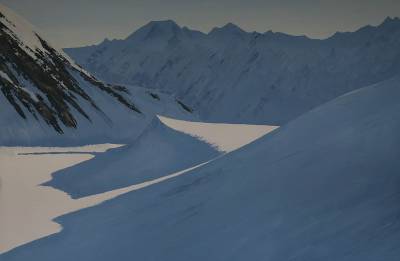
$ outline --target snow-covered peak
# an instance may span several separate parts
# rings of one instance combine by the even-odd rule
[[[387,17],[383,22],[383,23],[378,26],[379,29],[383,29],[383,31],[390,32],[400,32],[400,18],[398,17],[393,17],[395,18],[389,17]]]
[[[160,30],[166,31],[177,30],[181,28],[179,26],[175,21],[171,20],[159,20],[155,21],[152,21],[148,23],[145,27],[156,28]]]
[[[244,35],[245,35],[249,34],[238,26],[232,23],[227,23],[227,24],[221,27],[216,27],[212,29],[209,33],[210,36],[221,37],[219,36],[225,37],[229,36],[244,37]]]
[[[97,76],[108,81],[162,89],[177,94],[179,98],[196,109],[206,121],[215,121],[281,125],[316,106],[348,91],[381,81],[400,72],[400,66],[397,61],[400,54],[400,30],[390,28],[397,28],[397,19],[387,20],[388,26],[369,26],[350,33],[339,33],[329,39],[321,40],[269,31],[265,33],[246,32],[233,24],[213,29],[209,34],[186,34],[187,29],[182,29],[176,34],[165,34],[142,41],[140,37],[135,37],[136,41],[114,44],[105,51],[100,47],[71,49],[66,51]]]
[[[392,17],[388,16],[383,22],[382,25],[395,24],[399,25],[400,27],[400,18],[398,17]]]
[[[182,30],[174,21],[170,20],[164,20],[160,21],[152,21],[142,27],[128,37],[127,40],[137,39],[139,38],[142,40],[147,40],[156,39],[174,36]]]
[[[245,31],[235,24],[230,22],[221,27],[216,27],[213,29],[212,29],[210,33],[218,31],[221,32],[238,32],[245,33]]]
[[[43,48],[38,36],[40,33],[38,29],[37,29],[23,18],[5,6],[0,3],[0,21],[2,25],[6,27],[6,31],[16,40],[28,51],[34,56],[34,51],[38,50],[45,51]]]
[[[10,36],[17,42],[24,51],[35,59],[39,59],[41,55],[49,54],[49,51],[47,47],[49,47],[55,51],[60,58],[64,60],[75,69],[86,75],[88,77],[92,77],[88,72],[78,65],[60,48],[49,42],[48,39],[44,40],[43,36],[44,34],[37,28],[25,19],[4,5],[0,3],[0,23],[3,28],[3,32],[5,32]]]
[[[107,38],[106,38],[99,44],[104,45],[111,43],[112,41]]]
[[[55,143],[60,144],[71,141],[78,143],[99,141],[108,138],[125,138],[129,139],[140,131],[155,114],[172,112],[180,114],[192,114],[186,111],[183,112],[182,105],[173,97],[155,99],[144,91],[138,93],[132,88],[107,84],[97,79],[72,61],[68,56],[45,40],[32,25],[4,6],[0,6],[0,103],[3,107],[0,111],[0,126],[6,126],[0,129],[0,145],[11,144],[17,145],[26,144]]]

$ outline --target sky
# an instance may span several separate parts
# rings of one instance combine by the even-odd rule
[[[101,42],[104,38],[115,39],[123,39],[140,27],[153,20],[161,20],[172,19],[180,25],[205,32],[210,31],[213,27],[222,26],[231,21],[247,31],[253,31],[264,32],[269,30],[297,35],[306,35],[312,38],[324,38],[328,37],[337,31],[353,31],[365,25],[379,25],[387,16],[400,17],[400,0],[236,0],[0,0],[0,3],[4,4],[18,13],[39,28],[50,41],[60,47],[73,47],[93,44]]]

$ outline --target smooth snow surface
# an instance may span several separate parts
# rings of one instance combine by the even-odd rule
[[[65,228],[60,233],[41,239],[0,256],[1,260],[38,260],[42,261],[87,260],[145,260],[149,261],[170,260],[212,260],[335,261],[398,261],[400,254],[400,187],[400,76],[377,85],[368,87],[339,98],[308,113],[265,137],[181,176],[119,197],[92,208],[69,214],[56,219]]]
[[[153,121],[139,137],[130,144],[122,148],[111,150],[98,156],[94,159],[64,170],[54,173],[53,179],[45,184],[64,191],[74,198],[79,198],[108,191],[151,180],[170,174],[210,160],[222,154],[212,146],[196,138],[169,128],[155,118]],[[188,128],[195,123],[181,121],[182,125]]]
[[[253,141],[278,128],[277,126],[261,125],[235,124],[192,122],[189,125],[187,121],[178,120],[161,116],[158,118],[165,124],[171,128],[199,138],[215,146],[220,150],[226,152],[230,152],[239,148]]]
[[[130,191],[139,189],[173,178],[193,169],[208,163],[213,157],[217,158],[219,154],[213,147],[196,139],[170,129],[155,119],[146,132],[141,136],[138,144],[129,146],[120,147],[120,145],[107,144],[76,147],[0,147],[0,245],[0,253],[5,252],[30,241],[61,231],[61,226],[52,220],[57,217],[80,209],[92,206]],[[240,125],[210,124],[205,123],[178,121],[168,118],[162,118],[165,124],[184,131],[193,136],[199,136],[219,147],[223,147],[235,142],[230,142],[226,139],[215,139],[212,130],[217,129],[226,133],[237,134],[244,128]],[[74,201],[67,193],[40,184],[50,181],[52,173],[57,172],[66,175],[66,180],[72,174],[72,181],[77,182],[77,187],[85,187],[91,189],[81,194],[90,195]],[[147,168],[147,172],[141,172],[142,176],[132,177],[138,182],[133,183],[126,180],[125,187],[113,190],[116,186],[105,187],[103,181],[115,182],[113,175],[124,174],[123,170],[128,170],[132,173],[137,173],[134,169]],[[241,133],[241,137],[248,135],[246,141],[257,138],[252,131]],[[111,167],[103,169],[95,167],[101,160]],[[93,174],[104,175],[102,179],[96,179],[96,175],[91,178],[90,171],[97,171]],[[159,160],[151,161],[152,157],[157,160],[166,157],[161,166]],[[184,152],[189,155],[192,161],[185,160]],[[79,170],[86,169],[78,173],[74,173],[75,167]],[[178,158],[174,161],[170,156],[175,154]],[[86,181],[92,182],[92,186],[84,185]],[[150,149],[149,153],[155,153],[150,155],[146,152],[146,148]],[[138,157],[143,153],[148,158]],[[103,194],[93,193],[96,189]],[[198,126],[202,131],[196,131]],[[178,167],[182,168],[176,171]]]
[[[208,163],[206,162],[160,178],[123,188],[75,200],[62,191],[47,187],[39,186],[42,182],[50,179],[52,172],[75,165],[93,158],[92,152],[104,152],[106,148],[114,148],[119,146],[110,145],[100,145],[68,148],[8,147],[0,147],[0,212],[1,216],[0,223],[0,254],[32,241],[61,231],[62,227],[52,220],[57,217],[84,208],[90,207],[131,191],[143,188],[175,177]]]
[[[65,168],[93,158],[91,152],[102,152],[119,146],[105,143],[105,145],[79,147],[77,148],[55,148],[37,147],[33,148],[23,147],[0,147],[0,253],[17,246],[41,237],[60,231],[60,226],[50,220],[60,215],[99,203],[105,199],[101,198],[89,198],[78,201],[74,201],[66,194],[53,188],[38,186],[51,178],[51,173],[57,170]],[[41,155],[40,153],[50,153]],[[30,153],[39,153],[36,155]]]

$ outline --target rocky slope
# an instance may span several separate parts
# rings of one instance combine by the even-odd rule
[[[43,39],[35,28],[23,19],[5,7],[0,5],[0,103],[2,107],[0,114],[0,145],[63,143],[84,143],[106,141],[123,141],[140,132],[156,113],[163,113],[175,115],[179,117],[190,117],[190,108],[174,98],[137,88],[131,88],[103,83],[71,61],[63,52],[56,48]]]

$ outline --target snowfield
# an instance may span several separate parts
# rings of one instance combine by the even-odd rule
[[[247,138],[246,143],[256,138],[253,133],[266,133],[270,128],[266,126],[217,125],[197,122],[179,121],[168,118],[162,118],[166,124],[170,123],[174,128],[178,124],[180,129],[184,129],[187,134],[198,137],[206,143],[169,129],[156,120],[155,128],[150,128],[151,139],[141,139],[142,146],[129,148],[111,144],[94,145],[78,147],[0,147],[0,211],[1,215],[0,224],[0,253],[4,252],[42,237],[59,232],[63,228],[52,220],[57,217],[77,210],[95,205],[130,191],[140,189],[180,175],[190,170],[206,163],[220,154],[215,149],[210,143],[219,147],[226,147],[229,143],[229,139],[215,139],[213,132],[203,130],[217,129],[232,138],[244,128],[249,130],[241,135],[242,140]],[[95,166],[100,161],[104,161],[108,164],[115,160],[118,165],[121,161],[116,156],[126,158],[125,163],[118,166],[114,165],[102,172],[106,175],[115,174],[124,170],[128,170],[132,173],[136,173],[135,168],[139,168],[138,163],[143,162],[145,167],[154,174],[142,173],[141,182],[137,181],[134,185],[129,186],[129,181],[121,188],[112,190],[108,187],[103,188],[101,193],[92,193],[96,188],[96,180],[89,180],[93,183],[87,185],[88,190],[84,194],[91,195],[74,200],[66,193],[50,187],[40,185],[51,180],[51,174],[64,169],[65,174],[73,174],[73,166],[87,164],[86,171],[75,172],[75,180],[77,187],[84,182],[92,171],[101,176],[101,169]],[[148,162],[152,155],[147,155],[148,159],[142,158],[136,161],[135,154],[143,153],[146,148],[155,148],[150,152],[159,153],[158,158],[166,157],[163,169],[158,168]],[[176,146],[174,151],[180,155],[179,161],[174,161],[166,154],[172,151],[165,151],[168,147],[158,144],[152,144],[153,139],[162,139],[170,146]],[[184,153],[190,155],[191,162],[182,160]],[[196,131],[199,126],[203,126],[200,133]],[[231,144],[238,144],[233,138]],[[108,179],[110,183],[113,179],[111,175]],[[175,172],[170,169],[175,165]],[[174,137],[178,143],[173,144]],[[114,156],[114,150],[118,151]],[[251,134],[246,137],[247,132]]]
[[[70,168],[53,173],[53,179],[45,184],[66,192],[74,198],[80,198],[144,182],[164,176],[168,173],[173,173],[210,160],[225,152],[234,150],[251,142],[275,129],[274,126],[250,125],[218,124],[182,121],[159,116],[161,120],[155,119],[139,137],[127,146],[109,151],[88,162],[82,163]]]
[[[66,192],[73,198],[79,198],[121,188],[159,178],[164,176],[202,163],[210,160],[221,154],[218,150],[209,144],[186,134],[171,129],[155,118],[136,140],[122,148],[114,149],[100,155],[88,162],[83,163],[67,169],[53,173],[53,179],[45,184]],[[192,123],[186,121],[186,125],[191,125]]]
[[[13,250],[2,256],[3,260],[135,260],[234,260],[315,261],[319,260],[338,261],[397,261],[400,254],[399,242],[400,238],[400,189],[400,162],[398,158],[400,154],[400,76],[380,84],[368,87],[339,98],[312,111],[254,142],[183,175],[124,195],[97,206],[63,216],[55,220],[63,226],[63,231]]]
[[[51,221],[55,217],[101,202],[101,199],[74,201],[66,194],[60,191],[47,187],[40,186],[40,184],[51,179],[51,173],[58,170],[74,165],[86,160],[93,158],[92,152],[101,152],[117,146],[109,145],[89,146],[77,148],[5,147],[0,147],[0,211],[1,215],[0,224],[0,253],[15,247],[47,235],[60,231],[61,227],[56,223]],[[35,155],[29,153],[45,153]]]

